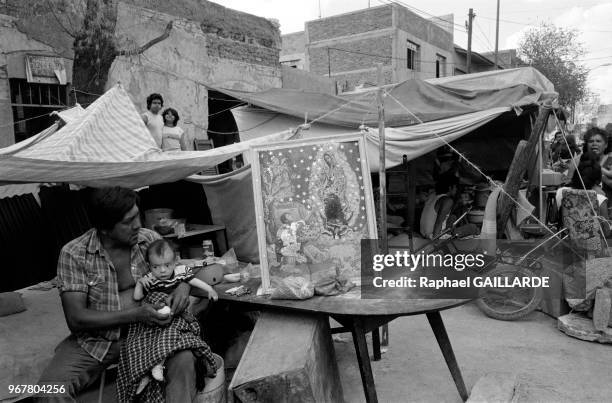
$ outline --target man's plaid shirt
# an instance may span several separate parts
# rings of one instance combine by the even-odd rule
[[[64,292],[82,292],[87,294],[87,308],[100,311],[117,311],[121,309],[116,271],[101,243],[96,229],[90,229],[84,234],[65,245],[60,252],[57,270],[58,286],[60,294]],[[119,340],[120,334],[120,327],[96,331],[80,332],[76,334],[78,342],[82,348],[99,361],[103,360],[113,341]],[[150,243],[160,237],[156,232],[146,229],[141,229],[138,236],[138,243],[131,248],[131,272],[135,282],[149,271],[145,258],[147,249]]]

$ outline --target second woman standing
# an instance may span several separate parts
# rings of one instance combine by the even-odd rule
[[[177,125],[179,118],[178,112],[172,108],[167,108],[162,114],[164,121],[164,126],[162,130],[162,151],[175,151],[188,150],[184,141],[184,131],[179,127]]]

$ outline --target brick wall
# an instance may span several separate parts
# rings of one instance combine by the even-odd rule
[[[252,45],[223,38],[216,37],[215,35],[207,35],[206,48],[209,56],[235,60],[251,64],[255,64],[273,67],[278,66],[279,62],[279,50],[274,48]]]
[[[215,34],[220,37],[280,49],[280,33],[278,28],[273,22],[261,17],[227,8],[215,3],[204,0],[121,0],[124,2],[135,6],[154,10],[193,21],[199,21],[203,32]]]
[[[451,51],[453,48],[453,34],[445,30],[431,21],[423,18],[402,7],[397,7],[397,27],[402,30],[434,46]]]
[[[379,37],[369,38],[357,41],[345,42],[341,42],[330,45],[330,52],[330,56],[332,75],[336,72],[343,72],[368,68],[375,67],[377,63],[383,63],[383,65],[390,65],[392,60],[388,57],[384,57],[368,56],[372,55],[390,56],[392,53],[392,43],[393,41],[391,36],[381,36]],[[310,71],[317,74],[328,74],[328,56],[327,47],[312,47],[308,49],[310,65]],[[340,51],[335,49],[343,49],[351,52]]]
[[[380,7],[372,8],[344,14],[319,20],[306,22],[306,24],[310,43],[332,38],[357,34],[392,27],[392,6],[382,6]]]

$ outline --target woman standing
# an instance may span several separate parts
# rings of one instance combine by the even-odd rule
[[[609,155],[611,151],[609,145],[608,136],[605,131],[597,127],[593,127],[586,132],[584,136],[583,153],[592,152],[597,159],[602,168],[602,181],[604,185],[604,190],[608,199],[612,194],[612,178],[608,178],[605,172],[607,171],[612,174],[609,169],[612,165],[612,159]],[[580,156],[576,155],[570,165],[568,171],[568,178],[572,179],[577,166],[580,162]]]
[[[177,125],[179,118],[178,112],[172,108],[167,108],[163,113],[164,125],[162,132],[162,151],[175,151],[186,150],[186,147],[184,143],[184,131],[179,127]]]

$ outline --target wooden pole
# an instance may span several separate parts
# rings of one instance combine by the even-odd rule
[[[379,179],[380,201],[380,232],[379,236],[380,242],[380,253],[384,255],[388,254],[387,231],[386,184],[386,161],[385,138],[385,121],[384,108],[383,87],[384,83],[383,70],[383,65],[379,62],[377,66],[378,90],[377,94],[378,114],[379,150]],[[372,333],[374,348],[373,354],[375,362],[381,359],[380,348],[380,342],[379,329],[375,328]],[[382,329],[383,337],[383,342],[385,346],[389,344],[389,336],[388,325],[384,324]]]
[[[540,138],[546,127],[549,115],[552,109],[552,106],[540,106],[537,119],[533,127],[529,138],[525,145],[518,147],[511,165],[503,188],[505,192],[500,195],[498,202],[498,233],[502,233],[510,216],[514,203],[509,196],[516,201],[521,181],[525,171],[530,164],[534,159],[535,150]]]
[[[471,71],[471,62],[472,40],[472,24],[474,16],[473,9],[471,8],[469,9],[468,20],[468,25],[467,29],[468,33],[468,39],[467,60],[467,70],[466,68],[468,75]]]
[[[388,254],[387,235],[387,222],[386,199],[386,176],[385,172],[386,166],[385,137],[385,124],[383,92],[384,79],[383,77],[382,64],[378,62],[377,66],[378,86],[379,86],[377,94],[378,114],[379,149],[379,180],[380,202],[380,230],[381,234],[379,234],[380,246],[380,254]]]
[[[496,71],[498,68],[498,55],[499,35],[499,25],[500,5],[500,0],[497,0],[497,4],[496,25],[496,32],[495,49],[494,62],[495,66],[494,67]]]

